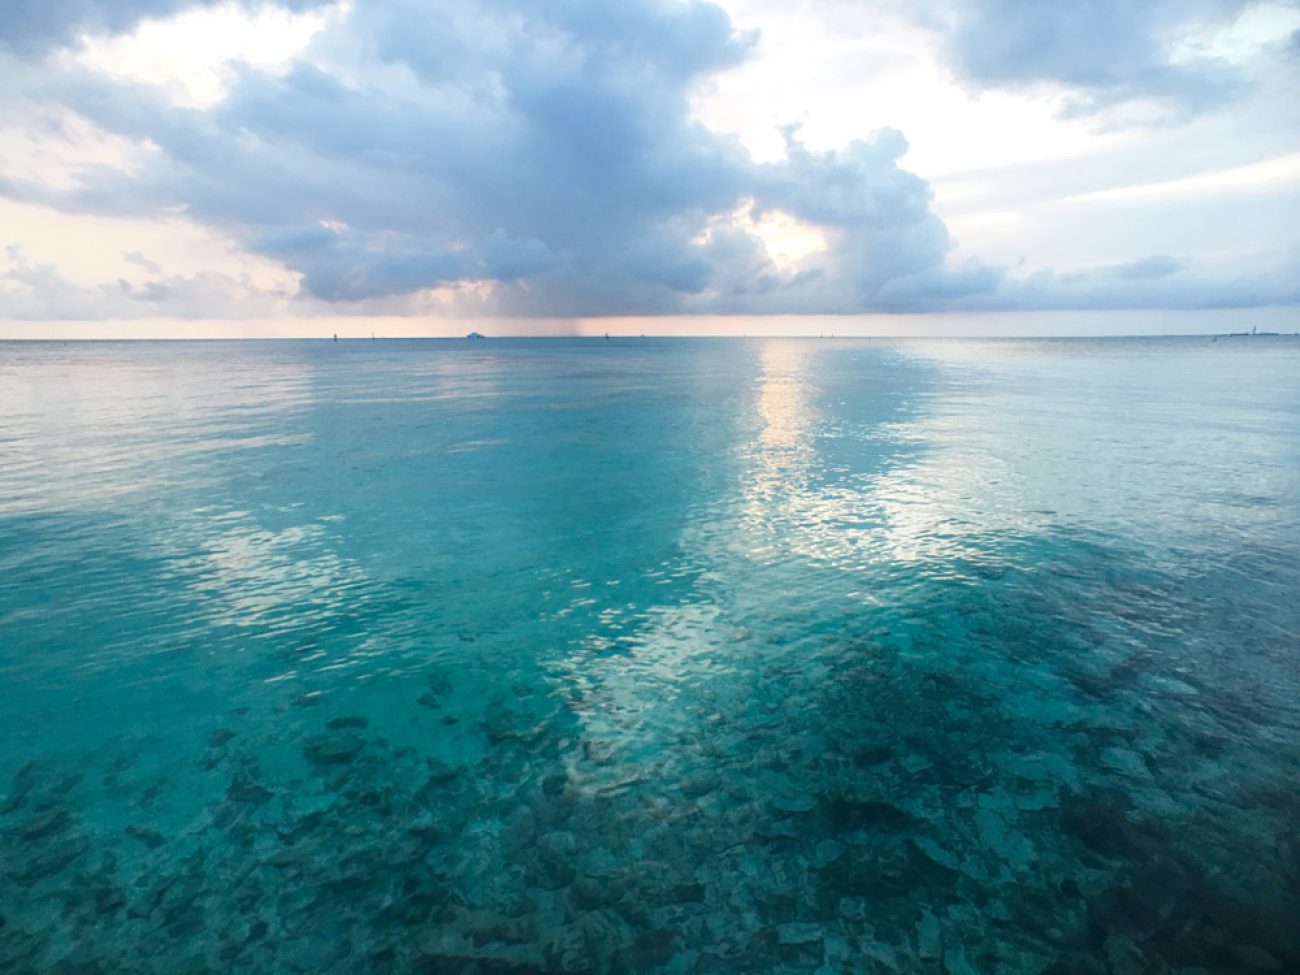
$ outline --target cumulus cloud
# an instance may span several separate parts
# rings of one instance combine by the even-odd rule
[[[419,307],[442,301],[490,314],[556,316],[697,313],[840,313],[1055,303],[1057,294],[1086,294],[1091,284],[1060,275],[1020,282],[973,259],[954,265],[950,235],[933,211],[928,183],[900,165],[907,147],[901,132],[884,129],[837,150],[810,150],[789,127],[782,161],[758,164],[735,138],[711,130],[692,117],[690,97],[709,77],[750,57],[756,37],[736,30],[721,7],[699,0],[562,0],[544,5],[517,0],[378,1],[351,5],[315,38],[303,57],[283,72],[239,64],[225,97],[205,108],[174,104],[162,86],[105,77],[82,65],[30,57],[23,98],[61,112],[72,112],[122,144],[148,147],[127,165],[87,161],[69,186],[0,170],[0,194],[73,212],[148,217],[180,213],[297,274],[301,303],[364,309]],[[951,29],[958,70],[988,85],[1059,79],[1101,103],[1141,90],[1189,99],[1193,86],[1151,40],[1174,15],[1168,3],[1141,14],[1108,0],[1071,19],[1058,11],[1079,7],[982,0]],[[36,315],[44,291],[51,318],[122,314],[124,308],[186,309],[205,301],[207,314],[262,314],[266,306],[244,282],[214,278],[171,278],[135,256],[151,283],[74,289],[53,270],[14,261],[0,314]],[[123,30],[143,17],[177,11],[186,0],[143,0],[125,5],[63,0],[40,13],[32,4],[8,42],[20,51],[40,52],[87,29]],[[775,261],[759,229],[771,214],[815,230],[825,245],[794,263]],[[1178,275],[1169,258],[1153,258],[1107,279],[1142,282]],[[1110,29],[1120,47],[1099,67],[1082,56]]]
[[[701,79],[745,59],[755,39],[734,30],[726,14],[714,4],[578,0],[542,5],[502,0],[496,3],[357,4],[335,35],[319,42],[314,59],[280,75],[245,67],[226,98],[206,111],[171,105],[162,89],[70,70],[45,81],[40,95],[76,112],[106,132],[156,150],[133,168],[81,169],[79,186],[66,190],[9,182],[9,193],[68,209],[133,215],[176,211],[230,234],[251,251],[275,258],[299,274],[305,296],[332,301],[378,299],[470,281],[493,282],[492,310],[508,314],[578,315],[758,310],[849,311],[896,304],[900,278],[958,290],[969,276],[946,277],[947,233],[930,210],[927,184],[896,165],[906,142],[888,131],[834,153],[811,153],[789,132],[789,158],[781,164],[757,166],[736,139],[713,132],[691,118],[689,96]],[[747,204],[757,216],[776,209],[831,231],[832,250],[800,273],[778,268],[753,232],[715,227],[719,217]],[[371,68],[372,74],[329,70],[330,57]]]

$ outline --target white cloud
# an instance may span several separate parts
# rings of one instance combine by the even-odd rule
[[[250,9],[231,2],[217,6],[194,8],[167,17],[142,21],[128,34],[83,35],[79,48],[59,52],[55,58],[115,78],[147,83],[161,87],[175,105],[207,109],[225,97],[235,77],[235,65],[244,65],[272,73],[283,72],[305,52],[313,38],[329,24],[340,19],[346,13],[346,4],[298,13],[271,5]]]
[[[777,160],[785,153],[780,127],[799,122],[801,139],[812,149],[834,149],[876,128],[893,127],[905,131],[909,144],[906,165],[928,179],[997,167],[1093,154],[1131,137],[1121,132],[1097,134],[1084,119],[1060,119],[1061,96],[1050,93],[970,92],[957,83],[943,59],[941,44],[935,34],[882,4],[773,3],[768,0],[730,0],[724,4],[739,26],[761,32],[755,56],[713,80],[694,100],[695,116],[717,130],[737,133],[758,159]]]
[[[1165,181],[1124,186],[1063,197],[1062,203],[1093,204],[1114,201],[1144,201],[1176,196],[1237,191],[1258,191],[1300,182],[1300,152],[1256,163],[1213,171]]]
[[[142,286],[151,274],[133,254],[155,263],[162,274],[181,275],[212,273],[247,278],[255,287],[270,293],[291,294],[297,290],[296,277],[273,261],[247,253],[232,240],[179,215],[165,220],[61,212],[52,208],[0,199],[0,248],[19,245],[30,262],[57,266],[62,277],[79,286],[94,287],[121,279]]]

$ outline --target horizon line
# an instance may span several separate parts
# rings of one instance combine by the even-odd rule
[[[1300,337],[1300,329],[1292,331],[1275,330],[1254,332],[1174,332],[1070,333],[904,334],[830,334],[818,335],[777,333],[748,335],[718,333],[672,334],[613,333],[607,334],[539,334],[513,333],[465,335],[335,335],[287,336],[282,335],[192,336],[95,336],[70,338],[31,336],[0,337],[0,344],[17,343],[41,343],[78,344],[124,342],[190,343],[207,342],[322,342],[327,344],[390,341],[412,342],[425,341],[478,343],[502,340],[521,340],[540,341],[575,340],[595,342],[632,339],[637,340],[790,340],[813,341],[849,340],[861,341],[942,340],[1142,339],[1288,338]]]

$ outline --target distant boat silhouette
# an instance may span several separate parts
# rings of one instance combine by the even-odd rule
[[[1252,327],[1250,332],[1242,332],[1226,333],[1223,337],[1229,338],[1238,337],[1275,337],[1280,335],[1280,333],[1267,331],[1263,332],[1259,332],[1256,327]]]
[[[466,339],[483,339],[485,336],[480,333],[476,331],[472,331],[466,335]]]

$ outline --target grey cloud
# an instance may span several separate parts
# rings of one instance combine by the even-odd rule
[[[785,130],[787,161],[763,168],[760,192],[756,196],[762,205],[782,210],[828,231],[835,245],[819,267],[819,275],[806,279],[791,291],[823,311],[902,310],[991,290],[996,284],[997,273],[976,263],[955,270],[945,265],[953,244],[944,224],[930,209],[932,194],[928,183],[897,165],[908,148],[902,133],[892,129],[879,130],[866,140],[855,140],[841,151],[810,152],[798,139],[796,128]]]
[[[508,282],[530,277],[555,267],[560,259],[545,243],[535,238],[512,238],[499,228],[491,233],[481,246],[480,253],[483,263],[483,278]]]
[[[4,13],[5,22],[0,34],[0,44],[24,54],[39,54],[50,48],[71,44],[83,32],[120,33],[131,29],[142,19],[168,15],[192,6],[213,4],[216,0],[196,3],[189,0],[129,0],[119,3],[96,0],[17,0],[6,5]]]
[[[156,262],[138,250],[123,252],[122,256],[126,260],[140,267],[153,274],[158,274],[162,273],[162,267]]]
[[[514,314],[560,315],[760,310],[848,311],[877,306],[891,280],[919,275],[951,290],[943,266],[951,241],[929,207],[929,187],[896,164],[906,145],[900,134],[885,131],[836,153],[810,153],[788,132],[789,159],[780,165],[757,166],[734,138],[710,131],[690,118],[689,97],[703,77],[743,60],[755,38],[734,32],[724,12],[712,4],[573,0],[543,7],[507,1],[489,4],[426,5],[358,4],[339,36],[358,38],[364,55],[409,68],[418,83],[398,87],[351,82],[304,63],[278,78],[244,66],[230,95],[208,112],[172,107],[152,88],[68,73],[49,81],[42,92],[113,132],[161,149],[137,171],[84,170],[82,188],[63,194],[28,185],[27,195],[70,210],[157,214],[179,208],[300,273],[304,295],[330,301],[365,301],[471,280],[497,281],[497,311]],[[757,239],[738,230],[700,239],[711,220],[749,201],[758,215],[775,208],[829,229],[835,247],[824,259],[796,275],[778,272]]]
[[[1137,261],[1114,266],[1105,270],[1117,277],[1129,280],[1147,280],[1167,277],[1183,269],[1186,265],[1185,261],[1166,255],[1154,255]]]
[[[966,0],[946,7],[945,35],[950,64],[957,76],[973,86],[1013,88],[1047,84],[1063,86],[1072,92],[1066,113],[1092,115],[1128,102],[1147,101],[1160,104],[1168,115],[1183,116],[1221,105],[1242,91],[1245,81],[1239,70],[1218,58],[1180,55],[1173,49],[1180,34],[1199,26],[1228,26],[1253,0],[1155,0],[1137,3],[1120,0],[1068,0],[1046,3],[1035,0]]]
[[[84,33],[114,34],[130,31],[142,20],[169,16],[190,8],[215,6],[226,0],[12,0],[4,5],[3,24],[0,28],[0,45],[25,55],[39,55],[50,49],[72,44]],[[331,0],[241,0],[244,6],[250,7],[274,5],[299,10],[321,5]]]
[[[53,265],[32,261],[18,244],[5,247],[8,267],[0,271],[0,318],[19,320],[90,320],[151,317],[196,318],[210,317],[213,308],[221,309],[224,317],[248,317],[275,314],[283,297],[261,291],[248,277],[209,273],[190,275],[160,274],[137,285],[122,279],[88,286],[70,280]]]
[[[1300,303],[1300,251],[1290,250],[1278,253],[1257,255],[1235,267],[1210,266],[1160,255],[1127,264],[1100,266],[1067,272],[1040,271],[1021,279],[1004,278],[996,291],[986,299],[966,300],[956,307],[987,310],[1023,309],[1028,310],[1069,309],[1214,309],[1292,305]]]
[[[1056,307],[1058,302],[1095,302],[1104,278],[1132,301],[1184,280],[1184,269],[1166,256],[1082,276],[1052,275],[1021,281],[974,260],[953,267],[950,235],[932,209],[928,183],[899,166],[907,145],[901,133],[885,129],[836,151],[813,151],[787,128],[785,160],[757,165],[735,139],[706,129],[690,117],[690,96],[710,74],[741,62],[755,38],[735,32],[722,9],[704,2],[566,0],[544,5],[516,1],[419,3],[363,2],[316,42],[311,60],[277,76],[242,65],[230,95],[208,111],[172,106],[159,90],[62,67],[29,86],[28,97],[72,109],[109,132],[157,147],[132,169],[85,167],[72,191],[0,175],[0,194],[76,211],[142,216],[182,212],[299,274],[301,307],[363,309],[421,307],[426,291],[486,280],[494,284],[481,312],[529,316],[706,313],[838,313],[996,307]],[[819,227],[829,246],[794,272],[776,267],[756,236],[718,219],[748,205],[755,219],[777,210]],[[204,286],[213,315],[227,302],[257,305],[236,283],[182,281],[155,274],[151,285],[97,294],[106,306],[179,307]],[[1124,72],[1089,76],[1062,41],[1024,69],[1022,79],[1069,75],[1077,86],[1113,93]],[[1157,56],[1136,42],[1124,56],[1131,66]],[[1007,0],[984,0],[984,13],[1009,9]],[[1003,44],[1029,44],[1027,37],[1003,37]],[[52,295],[70,291],[51,280]]]
[[[309,294],[328,301],[360,299],[412,292],[476,276],[463,252],[441,248],[417,237],[389,233],[370,235],[345,229],[333,230],[317,224],[282,229],[258,236],[249,242],[250,250],[279,259],[303,273],[302,285]]]

